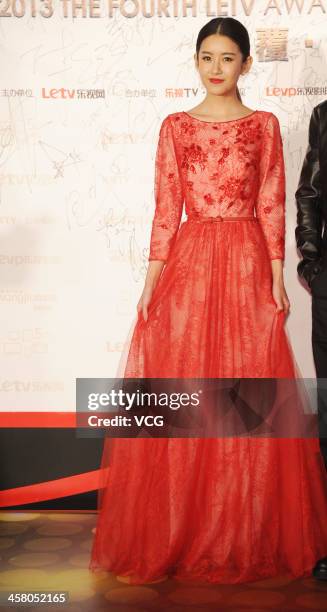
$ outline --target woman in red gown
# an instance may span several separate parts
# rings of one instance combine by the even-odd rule
[[[138,317],[129,346],[124,373],[125,378],[295,378],[298,370],[283,326],[289,305],[283,282],[285,198],[285,179],[282,141],[277,117],[271,112],[247,109],[241,103],[236,80],[251,67],[248,33],[241,23],[229,17],[211,20],[199,33],[196,52],[197,67],[208,95],[196,112],[175,112],[166,116],[161,125],[155,165],[155,212],[152,228],[148,273],[138,308]],[[287,573],[293,577],[308,575],[316,561],[327,554],[327,482],[317,438],[232,437],[228,438],[146,438],[105,440],[102,467],[110,466],[99,496],[99,514],[89,569],[104,569],[128,578],[133,585],[153,581],[164,575],[222,583],[238,583]],[[184,203],[187,220],[180,224]]]

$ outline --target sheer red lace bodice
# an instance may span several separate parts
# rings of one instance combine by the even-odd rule
[[[156,207],[152,228],[149,259],[167,260],[180,223],[184,202],[186,214],[190,217],[249,216],[256,214],[264,234],[270,259],[284,258],[284,232],[285,174],[282,142],[278,119],[272,112],[254,111],[250,116],[226,122],[208,122],[197,119],[184,112],[178,112],[168,115],[161,124],[155,164],[155,199]]]

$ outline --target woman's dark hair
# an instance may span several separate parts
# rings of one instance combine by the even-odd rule
[[[201,45],[204,39],[211,35],[216,34],[227,36],[237,44],[241,52],[244,62],[250,54],[250,41],[248,31],[242,23],[231,17],[219,17],[211,20],[204,26],[201,29],[198,35],[196,46],[196,54],[198,58]],[[237,86],[237,96],[241,102],[241,97]]]

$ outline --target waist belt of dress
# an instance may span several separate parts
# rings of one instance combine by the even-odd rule
[[[257,221],[257,217],[253,216],[255,215],[249,216],[223,216],[225,217],[219,216],[212,217],[210,216],[188,215],[187,219],[188,221],[207,222],[211,223],[216,222],[229,222],[246,220]]]

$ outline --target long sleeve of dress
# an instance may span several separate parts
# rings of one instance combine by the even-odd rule
[[[275,115],[271,112],[264,129],[260,163],[260,182],[256,205],[256,215],[259,221],[263,231],[270,259],[284,259],[285,251],[285,172],[282,140],[280,131],[279,122]]]
[[[150,243],[150,251],[148,260],[159,260],[166,261],[168,257],[180,224],[184,200],[182,184],[179,172],[178,163],[176,157],[173,131],[169,115],[162,122],[159,134],[159,139],[156,152],[154,189],[155,201],[155,211],[153,219]]]

